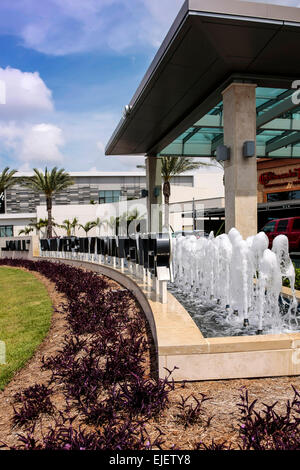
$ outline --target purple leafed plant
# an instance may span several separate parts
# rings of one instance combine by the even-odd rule
[[[54,283],[58,291],[64,294],[67,301],[64,308],[69,330],[65,337],[60,350],[54,355],[42,359],[42,368],[51,371],[50,387],[37,385],[25,390],[16,397],[14,425],[33,425],[27,434],[19,435],[19,444],[14,448],[33,449],[133,449],[146,449],[159,448],[162,444],[161,431],[153,443],[149,438],[144,425],[150,416],[157,416],[169,403],[168,393],[174,388],[174,383],[169,381],[169,377],[164,380],[155,380],[145,376],[145,355],[149,350],[144,319],[132,312],[133,298],[129,291],[119,290],[112,292],[107,281],[97,274],[60,263],[44,261],[10,260],[0,260],[0,264],[23,268],[40,273]],[[61,414],[61,420],[50,426],[46,434],[38,441],[35,437],[35,425],[42,413],[52,413],[53,409],[49,391],[58,387],[65,394],[65,413],[75,412],[78,417],[76,426]],[[89,432],[81,426],[79,422],[95,426],[95,432]]]
[[[203,422],[203,403],[210,399],[204,394],[200,394],[200,399],[196,398],[193,394],[185,398],[181,395],[181,401],[177,404],[177,408],[179,412],[176,417],[177,421],[181,424],[183,424],[185,428],[194,424]],[[211,418],[206,421],[206,428],[210,424]]]
[[[17,393],[14,397],[15,402],[22,406],[14,407],[13,424],[17,426],[24,426],[34,421],[43,414],[51,414],[55,411],[52,403],[50,399],[50,395],[52,394],[52,390],[44,385],[35,385],[26,389],[22,393]]]
[[[231,446],[227,442],[215,443],[213,439],[212,442],[210,444],[206,444],[202,442],[198,443],[194,446],[194,450],[203,451],[226,451],[231,450]]]
[[[169,392],[174,389],[174,382],[169,382],[169,378],[173,371],[172,370],[167,378],[154,380],[155,379],[147,378],[131,373],[132,377],[131,381],[120,385],[121,392],[121,398],[125,406],[132,415],[143,415],[149,417],[157,415],[169,405]]]
[[[239,406],[241,414],[240,437],[242,442],[241,448],[247,450],[300,450],[300,396],[298,391],[293,386],[294,394],[293,400],[286,403],[282,414],[276,411],[277,402],[271,405],[263,404],[263,411],[256,411],[257,399],[250,403],[248,391],[246,389],[241,393]]]
[[[130,419],[120,423],[113,420],[101,430],[89,431],[80,426],[76,429],[72,422],[74,419],[64,419],[62,423],[57,421],[55,425],[48,429],[47,433],[43,434],[42,438],[36,439],[34,435],[34,427],[29,430],[26,434],[19,434],[19,444],[9,448],[21,450],[120,450],[150,450],[154,448],[161,448],[163,443],[161,431],[158,430],[158,435],[152,442],[143,424],[144,423],[134,422]],[[1,447],[9,447],[5,445]]]

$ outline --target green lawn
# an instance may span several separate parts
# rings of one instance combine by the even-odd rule
[[[0,267],[0,341],[5,343],[6,349],[6,364],[0,364],[0,389],[4,389],[4,387],[11,379],[16,371],[23,367],[33,354],[38,345],[42,342],[48,331],[50,326],[52,311],[52,303],[46,289],[42,283],[30,273],[17,269],[4,267]],[[0,363],[1,362],[1,343],[0,345]]]

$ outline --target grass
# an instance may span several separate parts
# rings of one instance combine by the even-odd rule
[[[5,342],[6,352],[6,364],[0,364],[0,390],[3,390],[5,386],[12,378],[16,371],[22,368],[31,357],[38,346],[46,336],[50,326],[52,311],[52,303],[50,298],[44,285],[32,274],[19,269],[0,267],[0,341]]]

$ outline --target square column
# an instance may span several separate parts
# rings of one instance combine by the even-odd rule
[[[162,167],[161,159],[156,157],[149,157],[149,155],[146,159],[146,178],[148,194],[147,201],[148,225],[148,232],[157,232],[162,230],[162,215],[161,211],[162,197],[162,186],[161,165]]]
[[[227,234],[232,227],[236,227],[244,238],[257,234],[257,167],[256,156],[249,158],[243,157],[243,146],[246,141],[256,141],[256,84],[233,83],[223,91],[224,125],[224,144],[230,148],[230,160],[224,162],[225,174],[225,229]]]

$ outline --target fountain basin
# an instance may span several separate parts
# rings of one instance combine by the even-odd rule
[[[226,308],[218,303],[215,299],[202,302],[192,293],[188,294],[175,285],[170,283],[168,287],[170,291],[189,313],[192,318],[205,338],[224,337],[247,336],[257,335],[260,327],[259,322],[259,315],[251,311],[248,317],[247,325],[244,325],[243,317],[235,315],[232,309]],[[292,316],[288,323],[288,314],[293,297],[290,293],[290,289],[285,288],[280,297],[280,302],[279,315],[281,314],[281,320],[277,318],[277,323],[275,323],[273,316],[266,316],[260,334],[265,334],[300,333],[300,303],[297,308],[298,311],[297,316]]]
[[[300,375],[300,333],[292,333],[273,335],[204,338],[197,326],[194,322],[190,323],[191,318],[189,314],[179,303],[172,294],[168,293],[168,310],[163,312],[153,304],[152,308],[157,328],[160,377],[164,376],[164,367],[171,369],[175,366],[180,367],[174,373],[174,380],[187,380],[192,381],[243,378],[250,378]],[[298,300],[300,300],[300,291],[296,292]],[[288,289],[286,294],[291,295]]]

